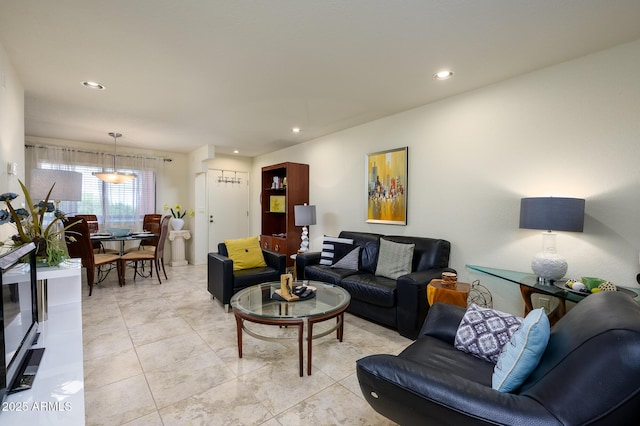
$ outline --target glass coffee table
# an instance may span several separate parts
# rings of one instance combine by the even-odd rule
[[[305,323],[307,327],[307,374],[311,376],[312,368],[312,340],[336,331],[337,338],[341,343],[343,338],[344,312],[350,304],[350,296],[347,291],[337,286],[317,281],[304,281],[305,284],[316,288],[315,297],[309,299],[290,302],[275,300],[271,298],[276,289],[280,289],[280,282],[264,283],[244,289],[232,296],[230,303],[233,309],[237,325],[238,355],[242,359],[242,339],[243,331],[252,336],[261,340],[272,341],[287,339],[287,337],[271,337],[260,334],[248,328],[245,322],[288,327],[297,327],[297,334],[299,358],[299,374],[303,377],[303,339]],[[328,320],[336,317],[336,325],[314,336],[313,329],[314,324]],[[303,283],[294,282],[294,287]]]

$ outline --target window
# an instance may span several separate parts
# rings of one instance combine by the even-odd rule
[[[103,170],[99,167],[81,166],[66,166],[65,170],[79,172],[83,174],[82,189],[82,201],[61,201],[59,209],[69,215],[80,214],[93,214],[97,215],[101,229],[112,227],[120,227],[136,229],[141,229],[144,215],[155,211],[155,173],[151,171],[131,170],[118,169],[122,171],[137,173],[137,178],[123,184],[107,184],[91,174]],[[39,168],[48,169],[58,169],[55,164],[41,163]]]
[[[156,172],[164,167],[164,159],[129,155],[118,155],[118,171],[134,173],[138,176],[129,182],[118,184],[105,183],[93,175],[93,172],[112,171],[113,155],[96,152],[90,152],[55,146],[40,146],[26,145],[27,170],[38,168],[74,171],[82,174],[82,201],[60,201],[60,209],[68,215],[83,214],[95,214],[98,218],[100,229],[115,227],[130,228],[134,230],[141,230],[144,214],[155,213],[156,201]],[[27,171],[27,180],[31,174]],[[31,183],[28,179],[27,186]]]

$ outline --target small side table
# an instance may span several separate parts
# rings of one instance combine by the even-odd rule
[[[429,305],[431,306],[436,303],[447,303],[456,305],[467,308],[467,301],[471,286],[470,284],[466,283],[457,282],[455,287],[449,288],[442,285],[442,279],[433,279],[427,286],[427,297]]]
[[[191,238],[190,231],[186,230],[173,230],[169,232],[169,239],[172,243],[172,260],[170,266],[174,267],[177,266],[183,266],[188,265],[185,254],[185,241]]]

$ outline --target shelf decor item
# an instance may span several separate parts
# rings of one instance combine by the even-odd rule
[[[391,150],[372,153],[366,156],[366,192],[367,202],[366,223],[407,225],[407,189],[408,167],[408,148],[404,147]]]
[[[285,212],[286,202],[286,197],[284,196],[270,196],[270,212],[282,213]]]
[[[566,274],[568,267],[567,261],[556,252],[556,238],[557,234],[551,231],[583,232],[584,222],[585,200],[574,198],[548,197],[521,198],[520,220],[519,228],[530,229],[538,229],[547,230],[543,234],[543,251],[534,256],[531,267],[542,282],[549,283],[560,279]]]

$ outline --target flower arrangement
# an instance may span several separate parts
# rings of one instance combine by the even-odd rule
[[[164,210],[170,210],[173,218],[183,219],[187,214],[190,217],[194,217],[195,213],[192,209],[188,210],[184,209],[181,205],[182,204],[177,204],[172,207],[171,207],[167,204],[164,205]]]
[[[53,203],[48,200],[55,184],[53,184],[44,201],[33,204],[29,192],[23,182],[19,181],[27,206],[32,206],[30,211],[24,208],[15,209],[10,202],[17,198],[19,194],[11,193],[0,194],[0,201],[5,201],[7,209],[0,210],[0,225],[7,223],[14,223],[17,233],[10,238],[13,248],[33,241],[36,246],[36,256],[46,261],[47,265],[51,266],[59,264],[68,257],[66,250],[59,244],[66,228],[58,226],[58,222],[64,218],[65,214],[59,210],[55,209]],[[44,225],[45,213],[54,212],[54,218],[48,225]],[[0,246],[4,246],[5,242],[0,242]]]

